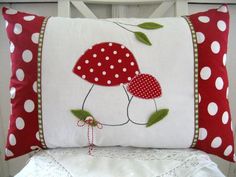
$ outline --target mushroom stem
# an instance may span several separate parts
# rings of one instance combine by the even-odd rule
[[[157,104],[155,99],[153,99],[155,105],[156,111],[157,113]]]
[[[124,85],[123,84],[123,88],[125,92],[129,102],[130,99],[129,94],[128,93]]]
[[[87,94],[82,104],[82,110],[84,110],[84,106],[87,99],[94,86],[94,85],[93,83]]]
[[[128,120],[134,124],[139,125],[145,125],[148,123],[139,123],[135,122],[130,118],[129,113],[129,107],[131,102],[133,98],[133,96],[132,96],[129,101],[127,107],[127,114]]]

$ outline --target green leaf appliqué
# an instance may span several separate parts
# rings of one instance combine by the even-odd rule
[[[84,111],[84,110],[79,109],[77,110],[71,110],[71,112],[74,116],[83,121],[85,121],[85,120],[88,116],[92,116],[88,111]]]
[[[145,44],[150,46],[151,45],[152,45],[147,36],[143,33],[138,31],[139,32],[134,32],[136,38],[141,42]]]
[[[169,111],[169,109],[161,109],[161,110],[154,112],[150,117],[146,125],[146,127],[149,127],[163,119],[168,113]]]
[[[151,22],[145,22],[143,23],[142,23],[138,25],[137,26],[144,29],[158,29],[163,27],[164,26],[157,23]]]

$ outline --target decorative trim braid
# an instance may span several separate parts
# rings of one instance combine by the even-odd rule
[[[199,106],[198,108],[199,101],[198,84],[198,49],[196,33],[192,24],[188,17],[184,16],[183,18],[186,20],[189,26],[192,36],[193,47],[194,59],[194,109],[195,125],[195,130],[193,140],[191,147],[195,147],[198,139],[199,133]]]
[[[43,41],[46,25],[49,18],[50,17],[46,17],[43,22],[42,25],[39,36],[38,47],[37,65],[37,87],[38,105],[38,116],[39,134],[40,141],[41,143],[43,148],[46,149],[47,147],[44,138],[43,130],[42,113],[42,103],[41,86],[41,67],[42,53]]]

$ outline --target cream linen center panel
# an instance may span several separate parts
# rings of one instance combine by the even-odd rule
[[[88,141],[87,126],[81,127],[76,126],[78,119],[69,111],[72,109],[81,109],[82,103],[92,84],[74,74],[72,70],[77,60],[89,48],[93,45],[103,42],[114,42],[122,44],[128,48],[134,55],[138,64],[141,73],[147,73],[153,75],[159,82],[162,88],[162,96],[156,99],[157,105],[157,109],[165,108],[169,108],[169,113],[164,119],[150,127],[132,124],[131,122],[123,126],[105,126],[101,129],[94,127],[94,144],[100,146],[112,146],[116,145],[144,147],[175,148],[183,148],[190,147],[192,143],[194,134],[194,59],[192,38],[190,29],[185,19],[181,18],[139,19],[108,19],[114,21],[118,21],[130,24],[137,24],[149,21],[160,23],[165,27],[155,30],[144,30],[131,26],[125,26],[132,30],[145,32],[151,41],[153,46],[148,46],[137,41],[132,33],[127,31],[113,23],[105,20],[81,19],[72,19],[57,17],[51,17],[46,26],[45,34],[43,43],[42,64],[42,116],[44,137],[47,147],[51,148],[58,147],[69,147],[88,146]],[[127,121],[127,108],[128,100],[126,95],[122,86],[116,86],[110,87],[95,85],[86,101],[85,107],[98,121],[108,124],[118,124]],[[130,117],[137,122],[147,122],[148,117],[154,112],[155,108],[153,100],[142,99],[134,97],[130,105],[129,112]]]

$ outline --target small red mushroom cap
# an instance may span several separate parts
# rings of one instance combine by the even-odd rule
[[[162,93],[161,87],[159,83],[156,78],[149,74],[140,74],[136,76],[135,76],[128,85],[127,88],[128,91],[134,96],[145,99],[152,99],[160,97]]]
[[[130,50],[125,47],[124,45],[112,42],[106,42],[104,43],[100,43],[93,46],[84,53],[78,60],[76,64],[73,69],[74,73],[87,81],[94,84],[105,86],[114,86],[130,82],[132,78],[140,73],[138,65],[133,55]]]

